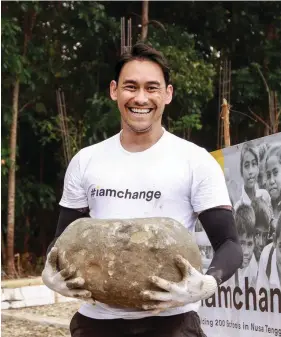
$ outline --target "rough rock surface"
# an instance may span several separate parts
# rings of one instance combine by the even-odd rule
[[[199,249],[192,236],[179,222],[169,218],[116,219],[106,220],[83,218],[75,221],[67,227],[58,239],[55,245],[59,251],[59,269],[72,265],[77,267],[77,275],[85,278],[85,288],[91,291],[95,300],[108,304],[122,307],[141,308],[145,302],[140,296],[141,290],[156,290],[149,281],[147,277],[155,275],[178,283],[183,277],[175,263],[175,257],[179,254],[188,260],[196,269],[201,270],[201,258]]]

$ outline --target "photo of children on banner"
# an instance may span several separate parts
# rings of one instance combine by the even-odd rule
[[[271,203],[269,193],[265,189],[261,189],[258,184],[259,172],[260,171],[259,166],[260,161],[259,152],[252,142],[248,142],[243,144],[241,151],[240,158],[240,172],[243,179],[242,193],[240,198],[238,202],[233,206],[236,211],[240,204],[251,204],[251,201],[256,197],[261,197],[268,203],[269,207]]]
[[[254,287],[256,286],[257,275],[258,271],[258,264],[254,253],[255,245],[255,225],[256,219],[253,207],[247,204],[240,204],[235,213],[235,221],[243,254],[243,261],[241,266],[232,277],[226,282],[227,286],[237,286],[244,290],[245,286],[245,278],[248,277],[248,285]]]
[[[237,176],[232,174],[227,167],[227,159],[225,159],[226,163],[225,176],[230,195],[236,196],[232,199],[235,216],[235,220],[243,253],[243,262],[240,268],[231,279],[228,280],[225,285],[233,287],[238,285],[241,289],[245,288],[245,279],[247,278],[248,287],[252,287],[270,289],[280,289],[281,283],[281,174],[281,143],[271,143],[261,142],[257,145],[255,141],[251,141],[243,144],[240,152],[240,157],[239,168],[237,168]],[[237,191],[241,191],[241,195],[237,199]],[[239,170],[240,178],[238,175]],[[231,190],[235,187],[234,191]]]
[[[274,221],[276,222],[281,211],[281,143],[275,145],[270,148],[266,155],[265,164],[266,184],[266,188],[270,196],[271,200],[271,204],[273,211]]]
[[[266,289],[270,289],[279,288],[280,290],[281,284],[281,212],[277,220],[276,229],[274,236],[273,242],[267,245],[264,249],[261,255],[258,272],[257,285],[258,289],[262,287]]]
[[[254,252],[257,262],[259,262],[261,254],[265,246],[270,243],[273,239],[273,234],[275,229],[273,226],[273,215],[272,210],[261,196],[253,200],[251,204],[255,215],[255,247]]]

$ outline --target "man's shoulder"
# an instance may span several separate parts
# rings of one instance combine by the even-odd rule
[[[177,146],[176,149],[178,149],[181,151],[187,151],[185,150],[191,151],[198,154],[208,152],[204,148],[192,142],[166,131],[167,137],[167,138],[172,146],[176,145]]]
[[[119,134],[117,134],[113,136],[102,141],[85,147],[79,150],[78,154],[79,152],[80,157],[87,157],[87,158],[91,155],[96,154],[96,153],[101,151],[110,150],[110,149],[115,142]]]
[[[169,142],[169,146],[170,150],[174,155],[179,156],[185,161],[189,162],[191,166],[195,168],[199,166],[206,166],[214,164],[214,161],[216,166],[217,163],[213,156],[204,148],[192,142],[185,139],[179,137],[167,131],[167,141]]]

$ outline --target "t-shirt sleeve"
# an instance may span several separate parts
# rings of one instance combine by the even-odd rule
[[[192,176],[191,199],[191,203],[193,208],[196,213],[199,213],[210,208],[224,205],[231,206],[230,198],[228,192],[223,172],[218,162],[214,159],[212,155],[208,153],[205,149],[200,149],[197,154],[193,159]]]
[[[66,171],[64,181],[63,194],[59,204],[64,207],[77,209],[75,208],[87,207],[88,205],[87,195],[82,185],[82,177],[80,163],[80,152],[78,152],[71,160]]]

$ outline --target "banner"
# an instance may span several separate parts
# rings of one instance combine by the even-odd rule
[[[281,199],[281,132],[272,135],[216,151],[212,153],[223,169],[231,201],[234,209],[235,221],[243,254],[243,264],[231,278],[220,286],[214,295],[207,300],[202,301],[202,305],[199,312],[203,329],[208,337],[252,337],[281,336]],[[197,242],[202,253],[203,269],[207,269],[213,256],[213,251],[210,243],[199,221],[196,225],[196,232]],[[232,259],[229,255],[224,259]]]

